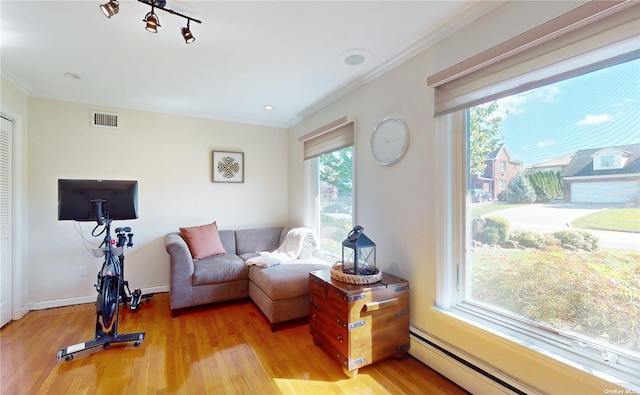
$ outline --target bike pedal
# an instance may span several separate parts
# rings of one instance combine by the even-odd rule
[[[130,309],[134,311],[138,309],[136,308],[140,305],[141,301],[142,294],[140,289],[135,289],[137,290],[134,290],[131,296],[131,302]]]

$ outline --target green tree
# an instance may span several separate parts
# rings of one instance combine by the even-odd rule
[[[349,196],[352,194],[352,165],[353,147],[348,147],[343,149],[319,156],[318,161],[319,175],[320,181],[336,187],[338,191],[338,195]]]
[[[512,203],[533,203],[536,199],[536,194],[534,190],[528,180],[519,172],[511,181],[509,185],[509,190],[512,192],[509,196],[508,202]]]
[[[496,113],[498,109],[498,104],[495,100],[494,102],[471,107],[468,114],[469,118],[469,169],[471,174],[482,174],[486,166],[485,161],[489,155],[499,147],[503,140],[503,137],[499,135],[501,128],[503,118]]]
[[[536,194],[537,200],[542,201],[546,199],[550,199],[562,197],[562,180],[559,172],[547,171],[538,172],[526,174],[526,177]]]

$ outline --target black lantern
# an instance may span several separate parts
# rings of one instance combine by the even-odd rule
[[[368,238],[363,232],[363,227],[358,225],[351,230],[347,237],[342,243],[342,272],[355,275],[373,275],[377,273],[376,268],[376,244]]]

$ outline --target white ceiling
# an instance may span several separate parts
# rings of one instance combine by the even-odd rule
[[[179,29],[187,24],[182,17],[156,10],[161,26],[156,35],[145,31],[142,19],[151,7],[137,1],[121,0],[119,14],[107,19],[98,7],[107,0],[59,1],[13,1],[1,0],[0,4],[1,46],[0,56],[3,76],[22,86],[32,96],[124,108],[128,108],[279,127],[291,126],[307,115],[345,94],[432,43],[434,37],[450,28],[451,21],[474,12],[476,3],[468,1],[256,1],[168,1],[165,7],[200,20],[203,24],[191,23],[191,30],[197,41],[186,46]],[[364,64],[347,66],[341,53],[356,49],[371,51]],[[74,73],[79,79],[65,78],[65,73]],[[273,105],[273,111],[264,110],[264,105]]]

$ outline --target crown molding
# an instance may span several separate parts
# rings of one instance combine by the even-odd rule
[[[506,0],[490,1],[468,2],[466,6],[453,13],[411,45],[405,48],[369,72],[359,78],[340,87],[331,92],[304,109],[286,124],[291,127],[313,114],[344,97],[417,55],[459,30],[463,28],[507,2]]]
[[[31,88],[11,72],[6,69],[3,64],[0,68],[0,73],[1,77],[8,81],[26,95],[30,96],[32,92]]]

